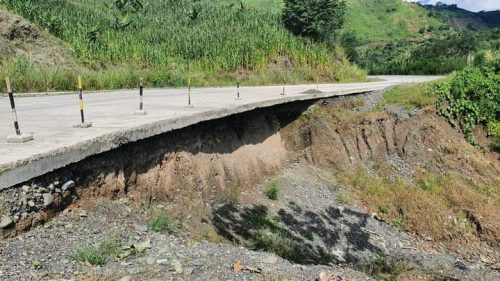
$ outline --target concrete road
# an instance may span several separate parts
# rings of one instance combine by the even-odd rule
[[[0,96],[0,189],[14,185],[83,159],[92,155],[113,149],[124,143],[138,140],[208,120],[223,117],[258,108],[294,101],[321,98],[383,89],[397,84],[425,82],[439,78],[426,76],[380,76],[381,82],[338,84],[319,84],[319,91],[323,93],[305,94],[307,90],[316,89],[316,85],[295,85],[286,87],[286,96],[280,95],[283,86],[242,87],[240,90],[241,100],[236,100],[236,88],[192,88],[192,107],[187,107],[187,89],[144,89],[144,106],[148,114],[144,116],[133,115],[139,105],[138,90],[124,90],[101,93],[92,93],[84,94],[86,121],[94,123],[92,127],[85,129],[73,128],[73,125],[80,122],[78,96],[74,94],[15,98],[21,132],[34,134],[34,141],[22,144],[9,144],[6,140],[7,136],[14,133],[13,121],[8,98]]]

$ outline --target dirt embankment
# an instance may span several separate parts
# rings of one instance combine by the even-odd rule
[[[473,280],[482,273],[496,276],[493,269],[500,261],[500,217],[498,195],[500,163],[495,157],[469,145],[458,131],[452,128],[429,108],[399,115],[397,110],[377,110],[370,100],[373,95],[367,95],[363,98],[351,97],[305,103],[296,103],[258,110],[193,126],[123,146],[115,150],[95,156],[33,180],[25,185],[0,193],[0,216],[13,218],[1,231],[4,237],[9,237],[47,220],[76,200],[83,202],[96,197],[116,199],[121,198],[141,208],[160,204],[174,217],[189,221],[191,237],[216,235],[245,245],[259,245],[258,250],[270,251],[296,263],[329,265],[342,262],[367,271],[381,261],[410,262],[413,267],[432,274],[427,276],[446,276],[459,276],[465,267]],[[279,176],[279,201],[270,200],[265,196],[266,180]]]
[[[131,197],[139,204],[149,205],[158,202],[169,202],[170,211],[175,214],[184,213],[209,220],[210,208],[218,203],[238,201],[242,191],[250,192],[257,186],[272,176],[277,174],[292,161],[303,158],[313,165],[335,173],[352,171],[361,166],[371,169],[385,170],[388,178],[413,181],[420,170],[429,170],[436,174],[447,174],[456,175],[477,185],[496,185],[499,181],[500,162],[466,143],[462,135],[452,128],[431,110],[425,110],[411,118],[399,118],[386,113],[361,110],[363,101],[349,97],[346,102],[341,99],[311,103],[298,103],[258,110],[232,117],[208,122],[123,146],[110,152],[95,156],[41,177],[32,181],[36,186],[47,186],[56,181],[63,183],[69,180],[76,181],[76,192],[71,197],[67,192],[51,206],[39,209],[60,209],[71,202],[71,198],[99,196],[114,198],[125,196]],[[37,223],[53,215],[51,210],[46,215],[30,221]],[[17,230],[29,228],[32,223],[20,223]],[[490,239],[499,242],[497,226],[493,226],[496,234]],[[22,202],[14,212],[22,213]],[[9,213],[9,206],[5,206],[4,213]],[[21,191],[14,194],[22,197]]]
[[[1,9],[0,10],[0,62],[2,64],[14,59],[18,60],[19,68],[27,67],[32,63],[42,67],[56,67],[62,65],[66,67],[77,67],[78,62],[72,49],[66,44],[46,31],[39,28],[23,18]]]
[[[236,201],[241,191],[251,189],[282,170],[294,153],[288,150],[279,132],[285,126],[297,118],[310,104],[306,103],[298,103],[269,109],[262,109],[232,117],[208,122],[123,146],[110,152],[95,156],[35,179],[22,189],[20,185],[4,193],[6,198],[16,197],[4,204],[4,213],[10,213],[10,217],[28,217],[22,213],[28,213],[29,217],[12,228],[4,229],[4,235],[10,236],[44,220],[53,215],[52,209],[60,209],[71,203],[72,198],[86,198],[96,196],[115,198],[126,196],[133,198],[139,204],[149,205],[160,202],[169,202],[170,210],[173,214],[188,213],[194,216],[207,218],[212,205],[223,202]],[[43,206],[43,195],[50,185],[55,191],[60,189],[59,185],[71,180],[77,183],[74,192],[67,191],[54,193],[57,200],[49,206]],[[26,193],[23,190],[40,198],[34,198],[31,208],[25,201],[30,202],[30,197],[24,200]]]

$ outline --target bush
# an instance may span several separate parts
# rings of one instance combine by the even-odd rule
[[[285,0],[285,4],[282,16],[285,27],[293,33],[299,35],[310,38],[317,41],[326,41],[334,36],[335,32],[341,29],[344,23],[346,6],[344,1],[338,0]]]
[[[438,97],[437,105],[438,113],[449,121],[452,125],[460,128],[463,132],[470,143],[476,145],[477,143],[473,134],[474,130],[478,124],[482,124],[490,128],[490,135],[492,135],[492,128],[497,127],[493,124],[500,122],[500,77],[499,58],[489,62],[484,65],[475,67],[469,67],[460,72],[455,73],[450,80],[444,81],[433,86],[430,91]]]
[[[276,181],[272,181],[269,185],[266,191],[266,194],[269,199],[273,200],[277,200],[278,196],[278,188],[277,183]]]

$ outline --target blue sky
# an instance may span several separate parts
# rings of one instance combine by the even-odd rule
[[[413,2],[420,2],[424,4],[434,4],[438,2],[442,2],[448,4],[456,4],[460,7],[468,10],[477,12],[483,10],[500,10],[500,0],[406,0]]]

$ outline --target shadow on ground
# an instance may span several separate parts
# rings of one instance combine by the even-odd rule
[[[366,226],[368,218],[367,214],[347,209],[342,212],[333,206],[317,212],[305,210],[293,202],[289,202],[288,207],[280,209],[275,216],[271,214],[265,205],[257,205],[246,207],[230,204],[223,205],[213,211],[213,222],[219,234],[231,241],[244,244],[254,249],[272,252],[295,263],[306,264],[327,264],[339,262],[339,256],[331,252],[337,249],[350,249],[342,255],[346,262],[353,264],[360,262],[355,252],[369,252],[376,255],[383,255],[382,250],[370,242],[370,235],[361,229]]]

